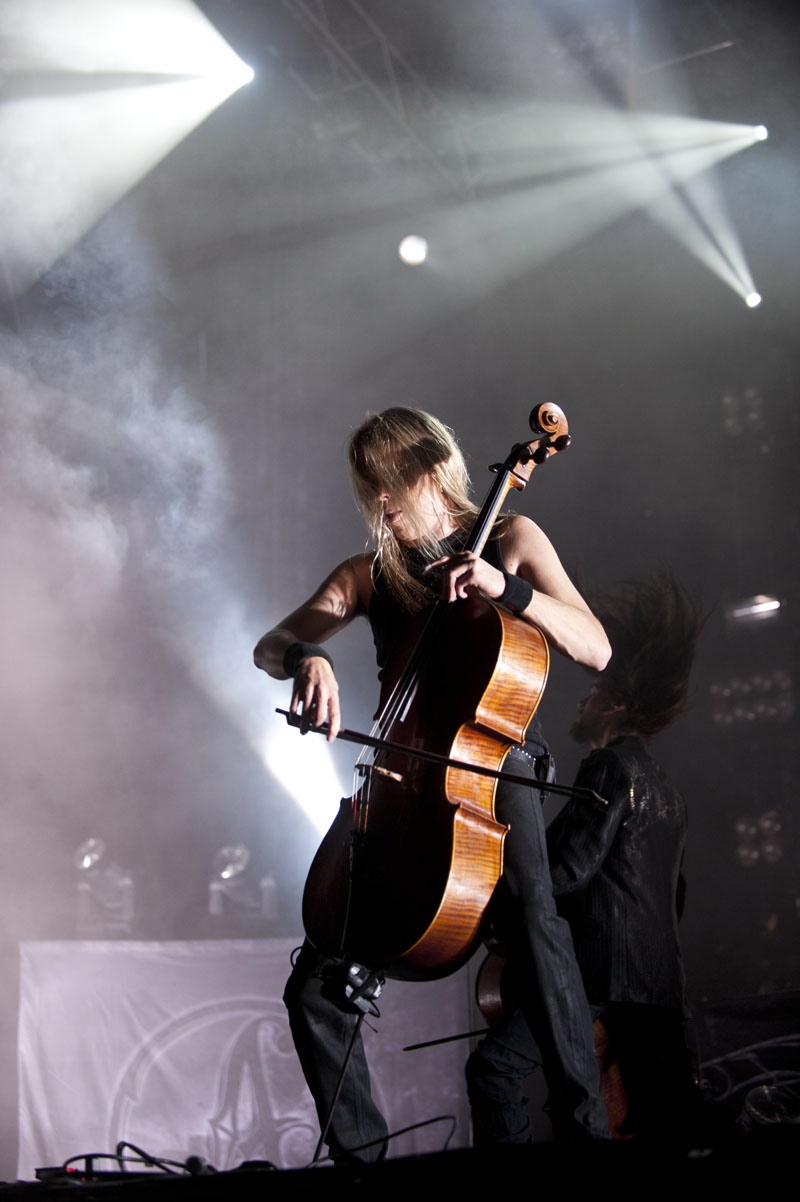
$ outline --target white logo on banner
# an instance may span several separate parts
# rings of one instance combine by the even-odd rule
[[[233,1168],[247,1160],[268,1160],[279,1166],[303,1164],[312,1158],[317,1135],[316,1115],[301,1078],[282,1006],[261,997],[224,998],[191,1008],[150,1033],[128,1061],[114,1091],[107,1125],[109,1146],[121,1137],[148,1150],[158,1148],[161,1155],[183,1160],[188,1154],[201,1156],[217,1168]],[[164,1133],[175,1131],[178,1114],[186,1137],[185,1148],[164,1151]]]

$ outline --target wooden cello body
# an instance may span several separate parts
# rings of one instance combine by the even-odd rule
[[[502,871],[502,848],[506,828],[494,819],[495,779],[450,767],[444,768],[394,752],[384,752],[366,770],[366,785],[352,798],[344,801],[310,868],[304,897],[303,918],[308,937],[318,949],[379,968],[387,974],[409,979],[429,979],[453,971],[469,956],[479,936],[483,912]],[[499,769],[511,747],[522,740],[543,691],[548,669],[548,647],[540,632],[487,601],[477,598],[451,605],[421,679],[416,704],[392,725],[386,738],[413,748],[421,744],[456,759]]]
[[[508,960],[506,949],[495,941],[487,941],[487,954],[478,971],[475,982],[475,1001],[489,1028],[493,1028],[504,1018],[518,1008],[523,991],[514,971],[514,964]],[[595,1053],[601,1073],[600,1092],[608,1114],[609,1131],[613,1139],[629,1138],[618,1133],[628,1115],[628,1100],[620,1067],[608,1031],[600,1017],[593,1021],[593,1040]]]
[[[358,766],[362,781],[354,796],[344,800],[312,863],[304,890],[303,919],[309,941],[324,954],[349,959],[402,979],[431,979],[455,971],[469,956],[479,940],[484,912],[502,871],[505,828],[493,816],[497,777],[478,774],[472,767],[500,773],[509,750],[522,741],[544,691],[550,661],[546,640],[538,629],[483,596],[435,606],[396,650],[384,677],[377,732],[390,747]],[[512,451],[478,517],[466,548],[480,553],[510,487],[523,488],[535,464],[568,443],[564,415],[555,407],[540,406],[530,418],[538,439]],[[428,750],[462,766],[432,764],[415,755]]]

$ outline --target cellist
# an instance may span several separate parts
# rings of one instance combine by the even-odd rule
[[[275,679],[293,679],[291,711],[302,715],[307,726],[329,725],[330,740],[340,729],[339,691],[332,658],[322,644],[358,616],[368,618],[381,670],[415,614],[438,598],[453,601],[478,593],[501,602],[541,629],[550,645],[572,660],[599,671],[609,660],[610,648],[603,629],[569,579],[550,541],[538,526],[524,516],[501,517],[480,558],[460,549],[475,517],[464,458],[451,432],[433,416],[416,409],[397,407],[367,417],[350,438],[348,453],[356,498],[374,541],[375,552],[353,555],[336,567],[308,600],[264,636],[255,647],[254,662]],[[558,917],[552,895],[537,777],[545,779],[549,752],[537,719],[532,719],[524,744],[512,748],[505,762],[509,772],[531,777],[531,787],[499,782],[495,803],[497,820],[510,828],[505,841],[503,874],[490,905],[522,984],[521,1007],[539,1050],[549,1090],[549,1110],[555,1138],[606,1138],[607,1125],[592,1042],[591,1020],[567,924]],[[322,1123],[326,1115],[356,1022],[355,1012],[336,996],[336,983],[343,966],[305,943],[294,967],[284,995],[297,1052]],[[364,1050],[358,1039],[327,1136],[333,1158],[372,1160],[385,1153],[386,1125],[371,1097]],[[532,1138],[526,1114],[482,1100],[472,1113],[476,1143],[526,1143]],[[502,1029],[494,1028],[492,1042],[503,1041]]]

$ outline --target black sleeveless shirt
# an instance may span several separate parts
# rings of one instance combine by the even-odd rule
[[[380,569],[374,574],[372,595],[369,607],[368,616],[373,636],[380,677],[390,657],[396,640],[403,636],[414,617],[403,606],[390,591]],[[438,570],[430,573],[423,571],[429,561],[412,546],[405,550],[409,570],[416,579],[424,580],[436,596],[442,576]],[[532,755],[540,755],[546,752],[547,748],[538,718],[534,715],[526,734],[526,742]],[[502,557],[499,537],[493,536],[487,540],[481,557],[500,571],[507,572]],[[455,554],[462,549],[466,536],[461,532],[457,532],[440,542],[440,556]]]

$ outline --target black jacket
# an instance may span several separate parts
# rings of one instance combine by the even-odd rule
[[[678,937],[677,901],[687,824],[685,803],[639,738],[625,736],[590,754],[581,764],[575,784],[592,788],[609,802],[606,806],[572,797],[547,831],[554,890],[560,912],[570,923],[576,953],[590,1003],[620,1001],[683,1008],[684,980]]]

